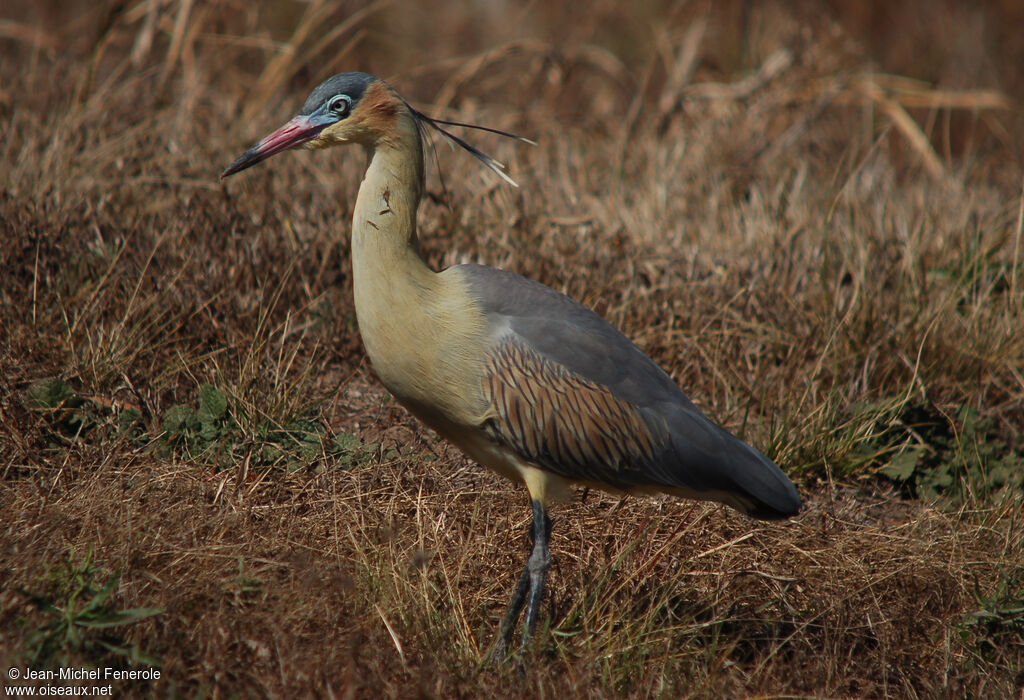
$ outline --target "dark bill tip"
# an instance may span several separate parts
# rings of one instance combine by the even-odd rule
[[[266,154],[261,154],[255,145],[233,161],[220,175],[220,179],[224,179],[231,175],[246,169],[266,158]]]
[[[316,137],[327,124],[316,124],[307,116],[300,115],[292,119],[281,127],[263,139],[232,162],[220,175],[222,179],[248,168],[266,159],[275,154],[295,147]]]

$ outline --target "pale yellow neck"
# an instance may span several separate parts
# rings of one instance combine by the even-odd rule
[[[397,117],[398,128],[395,132],[395,137],[368,149],[368,166],[356,200],[352,234],[354,268],[357,276],[367,273],[422,274],[426,267],[418,253],[416,230],[417,209],[423,185],[423,159],[419,133],[411,115],[403,114]]]
[[[409,335],[414,332],[422,334],[430,322],[424,315],[438,293],[438,275],[426,265],[418,250],[416,232],[417,209],[423,184],[423,159],[419,136],[412,115],[401,114],[393,137],[368,149],[369,163],[356,200],[352,232],[352,258],[354,297],[360,332],[369,356],[386,386],[401,397],[405,389],[400,384],[412,370],[406,365],[422,342]]]
[[[352,257],[354,296],[360,334],[370,360],[384,385],[420,417],[441,431],[450,432],[448,425],[480,423],[486,406],[480,379],[484,354],[485,325],[456,268],[437,274],[424,262],[417,249],[416,215],[423,184],[423,156],[417,128],[410,113],[398,114],[398,130],[370,150],[368,167],[357,198],[352,231]]]

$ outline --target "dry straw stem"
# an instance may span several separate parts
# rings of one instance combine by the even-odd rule
[[[1023,181],[1019,201],[1020,201],[1014,238],[1013,254],[1011,271],[1010,298],[1016,301],[1021,301],[1021,297],[1018,293],[1018,275],[1020,263],[1020,253],[1022,234],[1024,234],[1024,183]]]
[[[40,29],[26,24],[6,19],[0,19],[0,36],[29,44],[50,49],[55,49],[60,45],[57,38],[49,35]]]
[[[947,177],[949,173],[921,128],[905,110],[909,107],[936,110],[958,109],[975,111],[990,110],[1006,110],[1010,108],[1008,97],[995,91],[962,91],[937,90],[924,86],[920,86],[893,76],[871,76],[862,77],[854,83],[854,88],[873,101],[893,122],[920,158],[926,171],[932,178],[941,179]],[[835,94],[837,100],[842,100],[845,94],[841,91]]]
[[[251,121],[272,97],[279,94],[286,83],[298,70],[301,66],[315,60],[322,61],[327,66],[341,66],[344,59],[359,42],[362,35],[358,33],[326,61],[320,55],[327,47],[362,23],[367,17],[386,8],[391,3],[379,0],[351,14],[344,20],[333,27],[308,48],[304,46],[311,36],[325,25],[327,19],[339,15],[343,3],[335,1],[313,0],[307,6],[287,43],[280,46],[278,54],[269,60],[251,91],[241,117],[243,122]]]
[[[867,100],[886,114],[911,147],[917,153],[926,172],[935,179],[941,180],[949,177],[949,172],[918,123],[906,112],[908,108],[935,110],[968,110],[974,112],[989,110],[1009,110],[1011,106],[1008,96],[993,90],[970,90],[960,91],[939,89],[897,76],[871,73],[850,78],[843,77],[819,81],[809,89],[801,89],[798,95],[790,96],[793,100],[841,105],[860,106]],[[690,86],[684,91],[687,97],[722,100],[741,100],[762,87],[789,67],[792,62],[791,52],[781,48],[767,58],[757,72],[742,80],[728,84],[706,84]],[[672,104],[672,100],[663,98],[662,104]]]

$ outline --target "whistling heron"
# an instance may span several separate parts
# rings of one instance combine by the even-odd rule
[[[565,492],[569,481],[620,492],[656,492],[725,503],[755,518],[778,519],[796,514],[801,503],[794,485],[771,460],[707,419],[661,368],[597,314],[546,286],[502,270],[464,263],[435,273],[424,261],[417,250],[416,215],[424,184],[423,135],[429,125],[462,146],[511,183],[500,164],[442,128],[439,124],[472,126],[432,119],[411,108],[385,81],[361,72],[331,77],[313,90],[298,115],[240,156],[223,172],[223,178],[297,145],[311,150],[354,143],[362,146],[370,159],[354,205],[351,250],[357,320],[366,351],[383,384],[414,414],[478,462],[527,487],[533,505],[532,551],[522,572],[496,644],[496,656],[502,656],[525,603],[524,646],[535,627],[549,560],[548,542],[551,525],[545,506]]]

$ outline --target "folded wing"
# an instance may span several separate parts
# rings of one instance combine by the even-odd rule
[[[619,490],[660,490],[690,497],[720,500],[761,519],[787,517],[799,511],[799,497],[792,483],[770,459],[710,421],[651,359],[597,314],[548,287],[507,272],[483,266],[463,265],[458,268],[482,309],[492,335],[485,391],[494,416],[485,427],[492,439],[515,450],[524,460],[571,480],[606,485]]]

